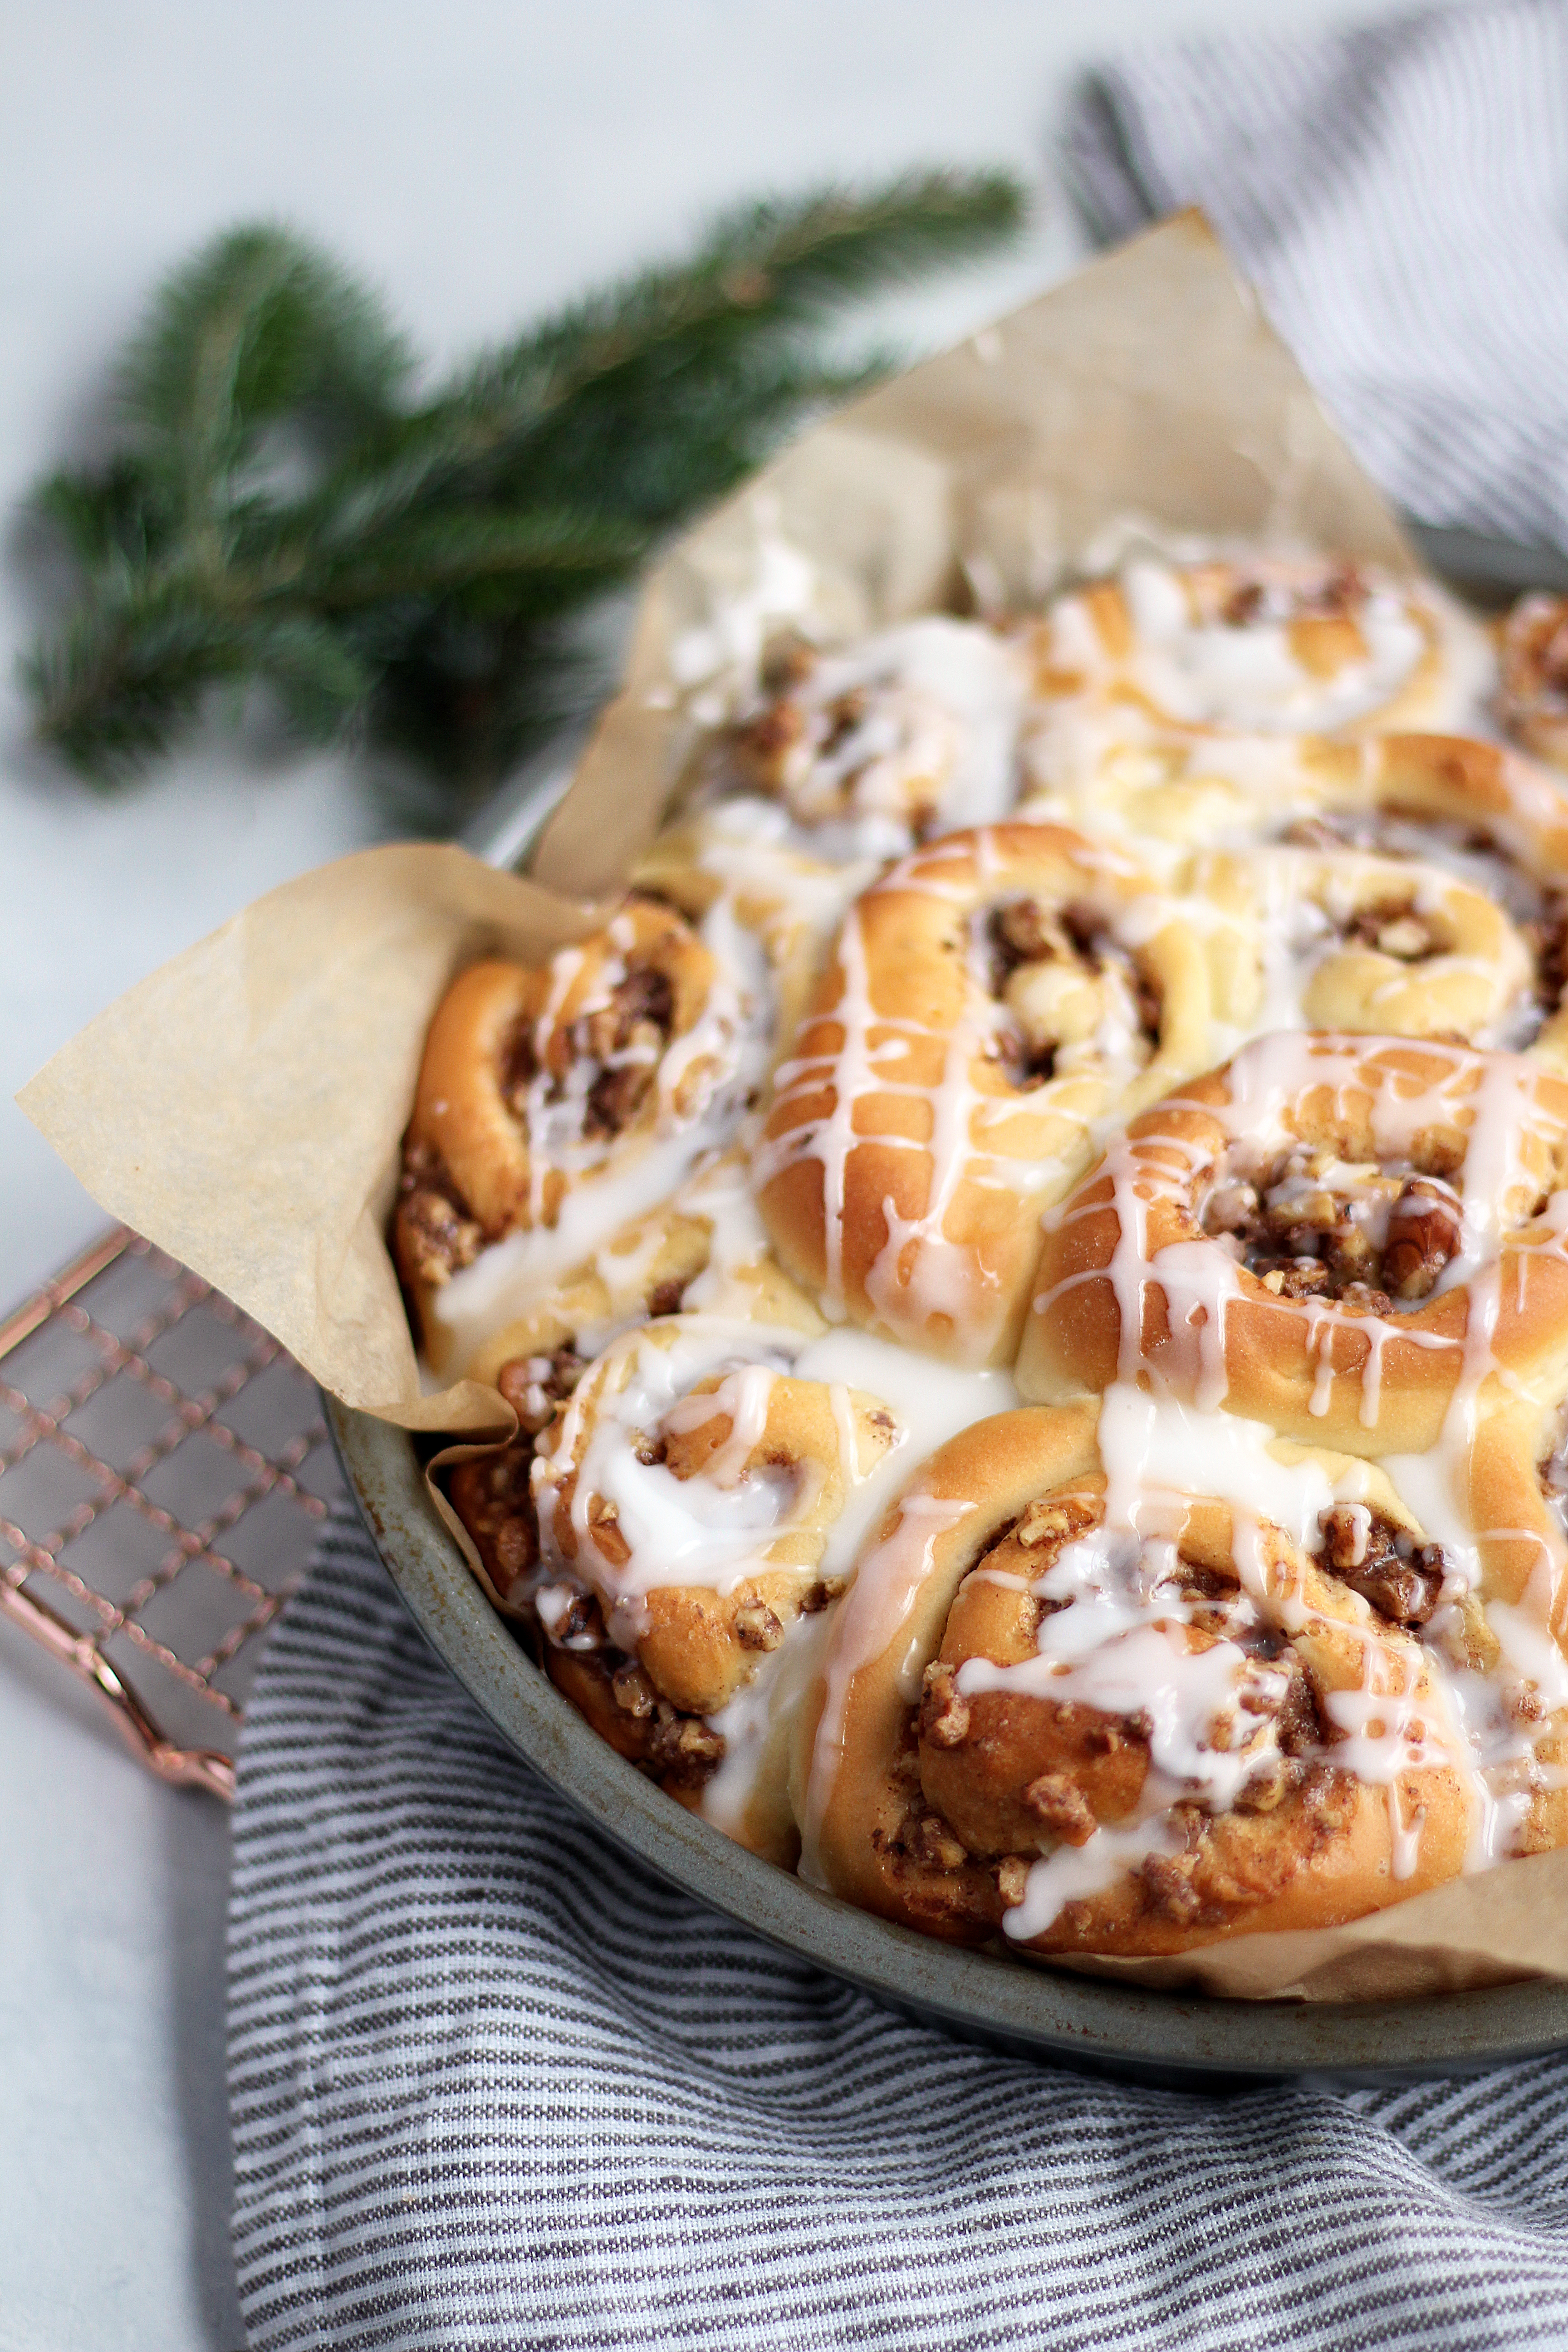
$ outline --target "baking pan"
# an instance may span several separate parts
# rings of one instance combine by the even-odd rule
[[[424,1635],[510,1745],[593,1822],[678,1887],[799,1957],[943,2028],[1013,2053],[1177,2088],[1239,2088],[1291,2076],[1345,2082],[1471,2071],[1568,2043],[1568,1985],[1540,1981],[1396,2004],[1248,2003],[1134,1990],[941,1945],[854,1908],[752,1855],[677,1803],[604,1743],[531,1660],[485,1599],[429,1502],[416,1446],[405,1433],[327,1399],[325,1405],[348,1485],[397,1590]]]
[[[942,2029],[1020,2055],[1181,2089],[1239,2089],[1285,2078],[1353,2083],[1474,2071],[1568,2045],[1568,1985],[1538,1981],[1398,2003],[1251,2003],[1143,1990],[949,1948],[856,1909],[753,1856],[671,1800],[601,1740],[537,1668],[483,1597],[427,1497],[416,1444],[405,1433],[328,1399],[325,1405],[348,1485],[396,1589],[427,1640],[510,1745],[585,1816],[672,1884],[788,1951]],[[1506,603],[1530,584],[1568,589],[1568,562],[1559,551],[1408,525],[1433,568],[1478,602]],[[559,741],[518,774],[468,830],[466,844],[495,865],[520,866],[570,777],[583,737]]]

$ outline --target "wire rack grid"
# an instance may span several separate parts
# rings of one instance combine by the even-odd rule
[[[205,1282],[125,1228],[115,1228],[0,1325],[0,1612],[100,1694],[136,1750],[162,1778],[231,1797],[242,1709],[267,1633],[303,1573],[321,1521],[342,1486],[313,1384],[278,1343]]]

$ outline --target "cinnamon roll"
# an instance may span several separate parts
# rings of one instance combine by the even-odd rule
[[[564,1348],[587,1360],[626,1328],[685,1308],[762,1322],[810,1339],[826,1328],[812,1300],[779,1266],[751,1199],[748,1157],[734,1146],[700,1160],[668,1204],[613,1234],[595,1253],[478,1346],[468,1365],[468,1377],[496,1386],[515,1405],[504,1375],[509,1367]]]
[[[1492,897],[1432,865],[1348,848],[1283,845],[1210,855],[1196,861],[1188,877],[1189,890],[1225,909],[1248,943],[1247,985],[1232,987],[1233,1018],[1250,1032],[1301,1028],[1492,1043],[1508,1036],[1535,1005],[1541,971],[1529,935]]]
[[[1508,732],[1531,751],[1558,767],[1568,767],[1568,598],[1536,593],[1522,597],[1509,614],[1502,635],[1497,712]]]
[[[1094,581],[1057,599],[1041,624],[1037,644],[1036,691],[1047,701],[1121,705],[1161,726],[1288,735],[1387,732],[1418,728],[1461,729],[1470,722],[1491,684],[1494,664],[1485,631],[1432,583],[1321,557],[1215,560],[1180,564],[1149,557],[1129,560],[1117,578]]]
[[[635,887],[670,904],[696,924],[722,923],[737,940],[753,941],[764,968],[770,1043],[776,1053],[794,1034],[847,905],[876,876],[879,862],[868,858],[835,865],[795,847],[788,818],[773,803],[726,800],[668,826],[638,861],[632,877]]]
[[[717,738],[700,769],[696,790],[761,796],[784,811],[798,845],[826,859],[895,858],[942,831],[1002,817],[1011,808],[1016,791],[1016,738],[1029,681],[1028,665],[1019,646],[984,623],[928,614],[840,652],[822,652],[796,636],[774,644],[763,667],[763,698]]]
[[[1273,825],[1254,831],[1256,845],[1195,862],[1186,886],[1234,908],[1250,899],[1259,912],[1263,1005],[1248,1013],[1255,1025],[1368,1026],[1403,1034],[1454,1034],[1489,1046],[1528,1051],[1552,1066],[1568,1069],[1568,1016],[1562,1003],[1568,961],[1568,802],[1535,768],[1497,746],[1445,736],[1399,735],[1363,743],[1305,742],[1294,747],[1294,781],[1279,774]],[[1339,954],[1331,934],[1357,931],[1369,894],[1373,913],[1381,898],[1395,925],[1392,952],[1409,967],[1405,976],[1358,959],[1338,970],[1349,989],[1313,979],[1324,960]],[[1406,869],[1380,878],[1369,857]],[[1396,1009],[1379,1022],[1379,1003]]]
[[[1462,1867],[1483,1806],[1475,1756],[1440,1663],[1422,1647],[1415,1623],[1443,1589],[1443,1558],[1384,1479],[1366,1465],[1302,1448],[1205,1449],[1202,1424],[1184,1417],[1164,1441],[1164,1477],[1149,1478],[1152,1405],[1138,1491],[1129,1498],[1113,1433],[1102,1461],[1095,1408],[1022,1411],[964,1430],[927,1462],[866,1552],[801,1719],[794,1765],[805,1874],[858,1904],[933,1935],[978,1943],[999,1933],[1020,1953],[1166,1954],[1237,1934],[1335,1925],[1445,1881]]]
[[[1210,988],[1201,942],[1131,864],[1062,829],[1009,824],[952,835],[896,866],[851,908],[807,1020],[780,1069],[755,1164],[760,1210],[785,1268],[825,1298],[828,1311],[961,1362],[1006,1361],[1013,1351],[1038,1244],[1038,1211],[1068,1184],[1089,1155],[1092,1124],[1154,1094],[1208,1053]]]
[[[407,1136],[393,1235],[394,1255],[415,1309],[426,1359],[437,1372],[460,1372],[479,1345],[627,1222],[668,1196],[700,1153],[731,1130],[760,1070],[752,1011],[733,973],[671,908],[633,898],[596,936],[534,968],[495,960],[474,964],[452,983],[430,1027]]]
[[[1255,1041],[1227,1064],[1136,1118],[1075,1194],[1049,1216],[1016,1376],[1025,1396],[1056,1402],[1137,1378],[1299,1436],[1368,1455],[1422,1452],[1436,1444],[1450,1415],[1521,1392],[1543,1400],[1568,1389],[1568,1086],[1520,1056],[1354,1037],[1278,1034]]]
[[[830,1546],[835,1524],[902,1433],[896,1415],[877,1399],[842,1384],[794,1376],[795,1336],[712,1318],[686,1316],[653,1322],[615,1342],[579,1380],[537,1446],[531,1475],[538,1548],[531,1594],[551,1675],[616,1746],[694,1799],[728,1769],[729,1782],[702,1796],[702,1808],[758,1851],[793,1848],[777,1702],[787,1691],[800,1637],[838,1589],[847,1565]]]

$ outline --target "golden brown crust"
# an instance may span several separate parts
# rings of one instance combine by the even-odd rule
[[[813,1613],[830,1595],[820,1570],[827,1532],[844,1505],[851,1475],[863,1475],[897,1436],[895,1419],[877,1400],[791,1377],[768,1360],[764,1332],[750,1349],[741,1334],[720,1328],[710,1352],[730,1367],[693,1380],[672,1402],[662,1389],[640,1394],[647,1356],[670,1356],[691,1342],[691,1327],[665,1318],[616,1343],[591,1367],[542,1450],[533,1477],[546,1561],[595,1591],[613,1636],[636,1654],[659,1696],[682,1712],[707,1717],[724,1707],[804,1613]],[[776,1497],[776,1535],[764,1512],[754,1535],[731,1547],[737,1559],[758,1563],[740,1573],[726,1554],[711,1582],[668,1582],[670,1529],[638,1553],[623,1530],[621,1504],[584,1480],[600,1438],[612,1451],[606,1475],[623,1457],[690,1487],[692,1527],[714,1523],[709,1504],[749,1487]],[[851,1435],[855,1453],[853,1472],[843,1457]]]
[[[830,1888],[878,1912],[953,1940],[983,1941],[1026,1902],[1033,1864],[1136,1822],[1152,1769],[1149,1721],[1051,1694],[1054,1676],[1029,1678],[1038,1623],[1061,1603],[1037,1601],[1037,1571],[1102,1524],[1105,1506],[1090,1409],[1005,1414],[963,1433],[931,1458],[882,1531],[882,1549],[867,1557],[827,1667],[805,1708],[795,1776],[808,1864]],[[1171,1589],[1188,1592],[1162,1637],[1195,1654],[1223,1641],[1237,1659],[1256,1650],[1258,1683],[1237,1720],[1252,1730],[1216,1735],[1220,1762],[1237,1765],[1236,1801],[1217,1812],[1194,1801],[1168,1805],[1089,1891],[1037,1905],[1042,1916],[1014,1949],[1133,1954],[1179,1951],[1222,1935],[1337,1924],[1438,1883],[1461,1867],[1474,1804],[1447,1741],[1453,1730],[1415,1643],[1266,1523],[1248,1528],[1243,1550],[1227,1505],[1194,1499],[1173,1532],[1179,1559]],[[1377,1707],[1357,1712],[1364,1688],[1398,1694],[1411,1723],[1389,1793],[1336,1766],[1335,1693],[1378,1734]],[[1394,1853],[1394,1816],[1414,1851]],[[968,1662],[983,1665],[978,1687],[966,1688]],[[1236,1559],[1251,1562],[1244,1598]]]
[[[632,898],[596,935],[533,968],[493,959],[472,965],[453,982],[431,1023],[404,1152],[404,1170],[393,1227],[393,1252],[432,1366],[448,1370],[449,1340],[432,1307],[437,1293],[488,1245],[512,1233],[555,1225],[569,1191],[599,1180],[646,1150],[661,1131],[693,1122],[732,1060],[736,1019],[719,1005],[722,989],[715,961],[675,910]]]
[[[1535,592],[1520,599],[1509,615],[1502,634],[1499,714],[1510,735],[1557,767],[1568,767],[1568,599]]]
[[[757,1163],[759,1207],[786,1268],[866,1326],[960,1362],[1010,1360],[1037,1246],[1037,1213],[1085,1161],[1089,1121],[1157,1092],[1207,1051],[1210,993],[1201,945],[1177,919],[1130,951],[1116,945],[1116,923],[1150,886],[1137,870],[1063,828],[1005,824],[949,836],[896,867],[852,908],[807,1020],[780,1071]],[[1109,1055],[1098,1043],[1113,1019],[1122,1022],[1126,1049]]]
[[[1048,1403],[1082,1396],[1117,1379],[1151,1375],[1180,1394],[1264,1422],[1282,1433],[1364,1454],[1422,1452],[1436,1444],[1461,1382],[1491,1403],[1504,1385],[1521,1381],[1543,1397],[1568,1386],[1568,1265],[1548,1203],[1568,1167],[1568,1087],[1521,1058],[1420,1045],[1319,1037],[1265,1040],[1131,1122],[1123,1139],[1049,1222],[1016,1374],[1024,1395]],[[1397,1186],[1396,1209],[1410,1220],[1369,1271],[1412,1268],[1411,1302],[1397,1311],[1374,1283],[1323,1281],[1316,1293],[1296,1289],[1290,1265],[1326,1263],[1282,1255],[1257,1272],[1209,1228],[1234,1143],[1241,1136],[1263,1160],[1276,1148],[1258,1139],[1268,1122],[1330,1164],[1321,1183],[1333,1202],[1334,1164],[1358,1163],[1371,1181]],[[1500,1245],[1469,1279],[1448,1289],[1430,1287],[1457,1246],[1456,1198],[1477,1116],[1487,1146],[1511,1140],[1506,1198],[1474,1203],[1500,1223]],[[1379,1105],[1404,1101],[1405,1142],[1392,1152],[1379,1146]],[[1478,1150],[1472,1181],[1483,1185],[1485,1153]],[[1139,1326],[1123,1328],[1123,1299]]]
[[[1289,845],[1214,854],[1194,863],[1189,887],[1247,929],[1251,953],[1247,984],[1233,991],[1226,1016],[1250,1030],[1285,1022],[1269,1005],[1265,987],[1270,958],[1279,959],[1282,926],[1306,936],[1294,982],[1298,1001],[1289,1008],[1307,1028],[1371,1034],[1470,1040],[1497,1023],[1533,988],[1537,970],[1531,945],[1507,910],[1486,893],[1431,866],[1350,847],[1318,849]]]
[[[1398,581],[1333,558],[1242,560],[1147,566],[1163,579],[1159,618],[1151,630],[1142,627],[1126,578],[1098,581],[1058,600],[1037,634],[1036,688],[1044,699],[1090,698],[1124,709],[1158,727],[1295,732],[1326,729],[1354,737],[1463,723],[1489,667],[1480,627],[1426,582]],[[1288,694],[1276,677],[1268,689],[1240,682],[1228,658],[1205,677],[1205,637],[1225,644],[1267,633],[1296,674]],[[1381,637],[1386,659],[1391,625],[1409,641],[1412,651],[1384,675],[1376,647]]]

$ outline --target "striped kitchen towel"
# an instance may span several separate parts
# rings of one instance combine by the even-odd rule
[[[1423,521],[1568,546],[1568,11],[1559,0],[1463,1],[1354,30],[1197,38],[1123,56],[1089,78],[1079,93],[1067,128],[1069,175],[1095,227],[1110,237],[1186,204],[1204,207],[1363,463],[1394,501]]]
[[[1568,2060],[1542,2060],[1477,2079],[1354,2093],[1272,2089],[1227,2101],[1116,2086],[982,2053],[910,2022],[692,1905],[604,1842],[510,1755],[408,1622],[365,1537],[340,1521],[266,1656],[247,1721],[238,1784],[230,1943],[230,2055],[238,2280],[252,2352],[328,2347],[517,2352],[605,2347],[801,2352],[829,2347],[1028,2347],[1028,2352],[1257,2352],[1289,2346],[1309,2352],[1463,2352],[1568,2344]]]

